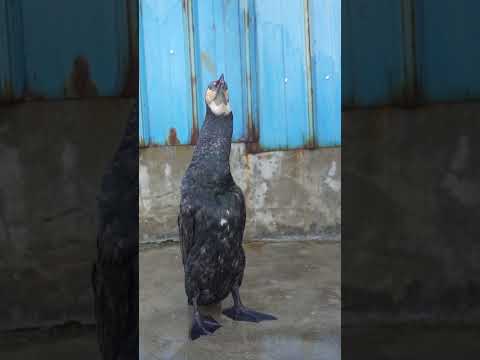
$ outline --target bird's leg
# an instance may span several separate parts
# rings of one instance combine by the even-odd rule
[[[219,323],[209,315],[201,315],[199,311],[197,302],[198,296],[194,297],[192,302],[193,304],[193,319],[192,326],[190,330],[190,339],[194,340],[201,336],[206,335],[212,335],[217,329],[221,327]]]
[[[277,318],[271,315],[263,313],[258,312],[245,307],[242,303],[239,292],[239,287],[237,284],[232,290],[232,294],[234,305],[230,308],[224,310],[223,314],[232,319],[238,321],[258,322],[266,320],[276,320]]]

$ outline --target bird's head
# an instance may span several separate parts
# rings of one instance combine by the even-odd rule
[[[231,110],[229,102],[228,88],[227,84],[224,79],[224,75],[222,74],[219,79],[211,82],[208,86],[205,96],[205,101],[208,107],[212,112],[214,114],[218,116],[227,115],[231,113]]]

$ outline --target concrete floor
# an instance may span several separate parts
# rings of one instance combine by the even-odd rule
[[[480,352],[479,329],[478,325],[472,326],[455,326],[442,324],[420,325],[412,323],[401,325],[397,324],[391,326],[342,328],[342,340],[349,345],[344,347],[342,354],[343,359],[371,359],[394,360],[425,360],[429,359],[442,360],[460,359],[465,360],[478,359]]]
[[[17,360],[66,360],[83,360],[87,359],[92,360],[100,360],[100,355],[97,342],[95,326],[69,326],[55,329],[25,330],[3,333],[0,336],[0,359]]]
[[[340,359],[340,242],[297,241],[293,242],[255,242],[245,244],[247,266],[241,293],[244,304],[254,309],[272,314],[280,318],[276,321],[257,323],[235,322],[222,315],[219,307],[203,308],[215,317],[223,326],[210,337],[202,337],[192,342],[188,337],[192,309],[187,306],[183,280],[183,271],[178,244],[141,250],[140,258],[140,360],[154,359],[235,360],[284,360],[306,359],[324,360]],[[223,302],[222,307],[230,306],[232,302],[231,296]]]

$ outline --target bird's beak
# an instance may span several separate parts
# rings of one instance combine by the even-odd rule
[[[218,80],[219,87],[224,87],[225,82],[224,79],[224,74],[221,74],[220,78]]]

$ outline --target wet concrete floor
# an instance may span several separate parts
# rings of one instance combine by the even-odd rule
[[[279,320],[259,323],[235,322],[221,314],[221,307],[202,308],[221,323],[222,327],[209,337],[202,337],[192,342],[187,338],[191,319],[191,307],[187,306],[184,288],[184,279],[179,245],[172,245],[142,250],[140,256],[140,360],[158,359],[171,360],[185,359],[204,360],[284,360],[308,359],[323,360],[340,359],[340,242],[297,241],[293,242],[252,242],[245,245],[247,265],[241,293],[244,304],[256,310],[276,315]],[[223,308],[231,306],[232,301],[230,296],[221,304]]]
[[[53,329],[23,330],[9,332],[0,334],[0,359],[17,360],[41,360],[45,359],[52,360],[86,360],[100,360],[100,355],[97,342],[95,326],[70,326]]]
[[[347,327],[342,329],[342,339],[344,346],[342,350],[342,358],[347,359],[417,360],[449,360],[453,359],[460,360],[480,359],[480,338],[478,325],[447,325],[440,323],[428,325],[409,324],[403,324],[387,325],[375,327]]]

